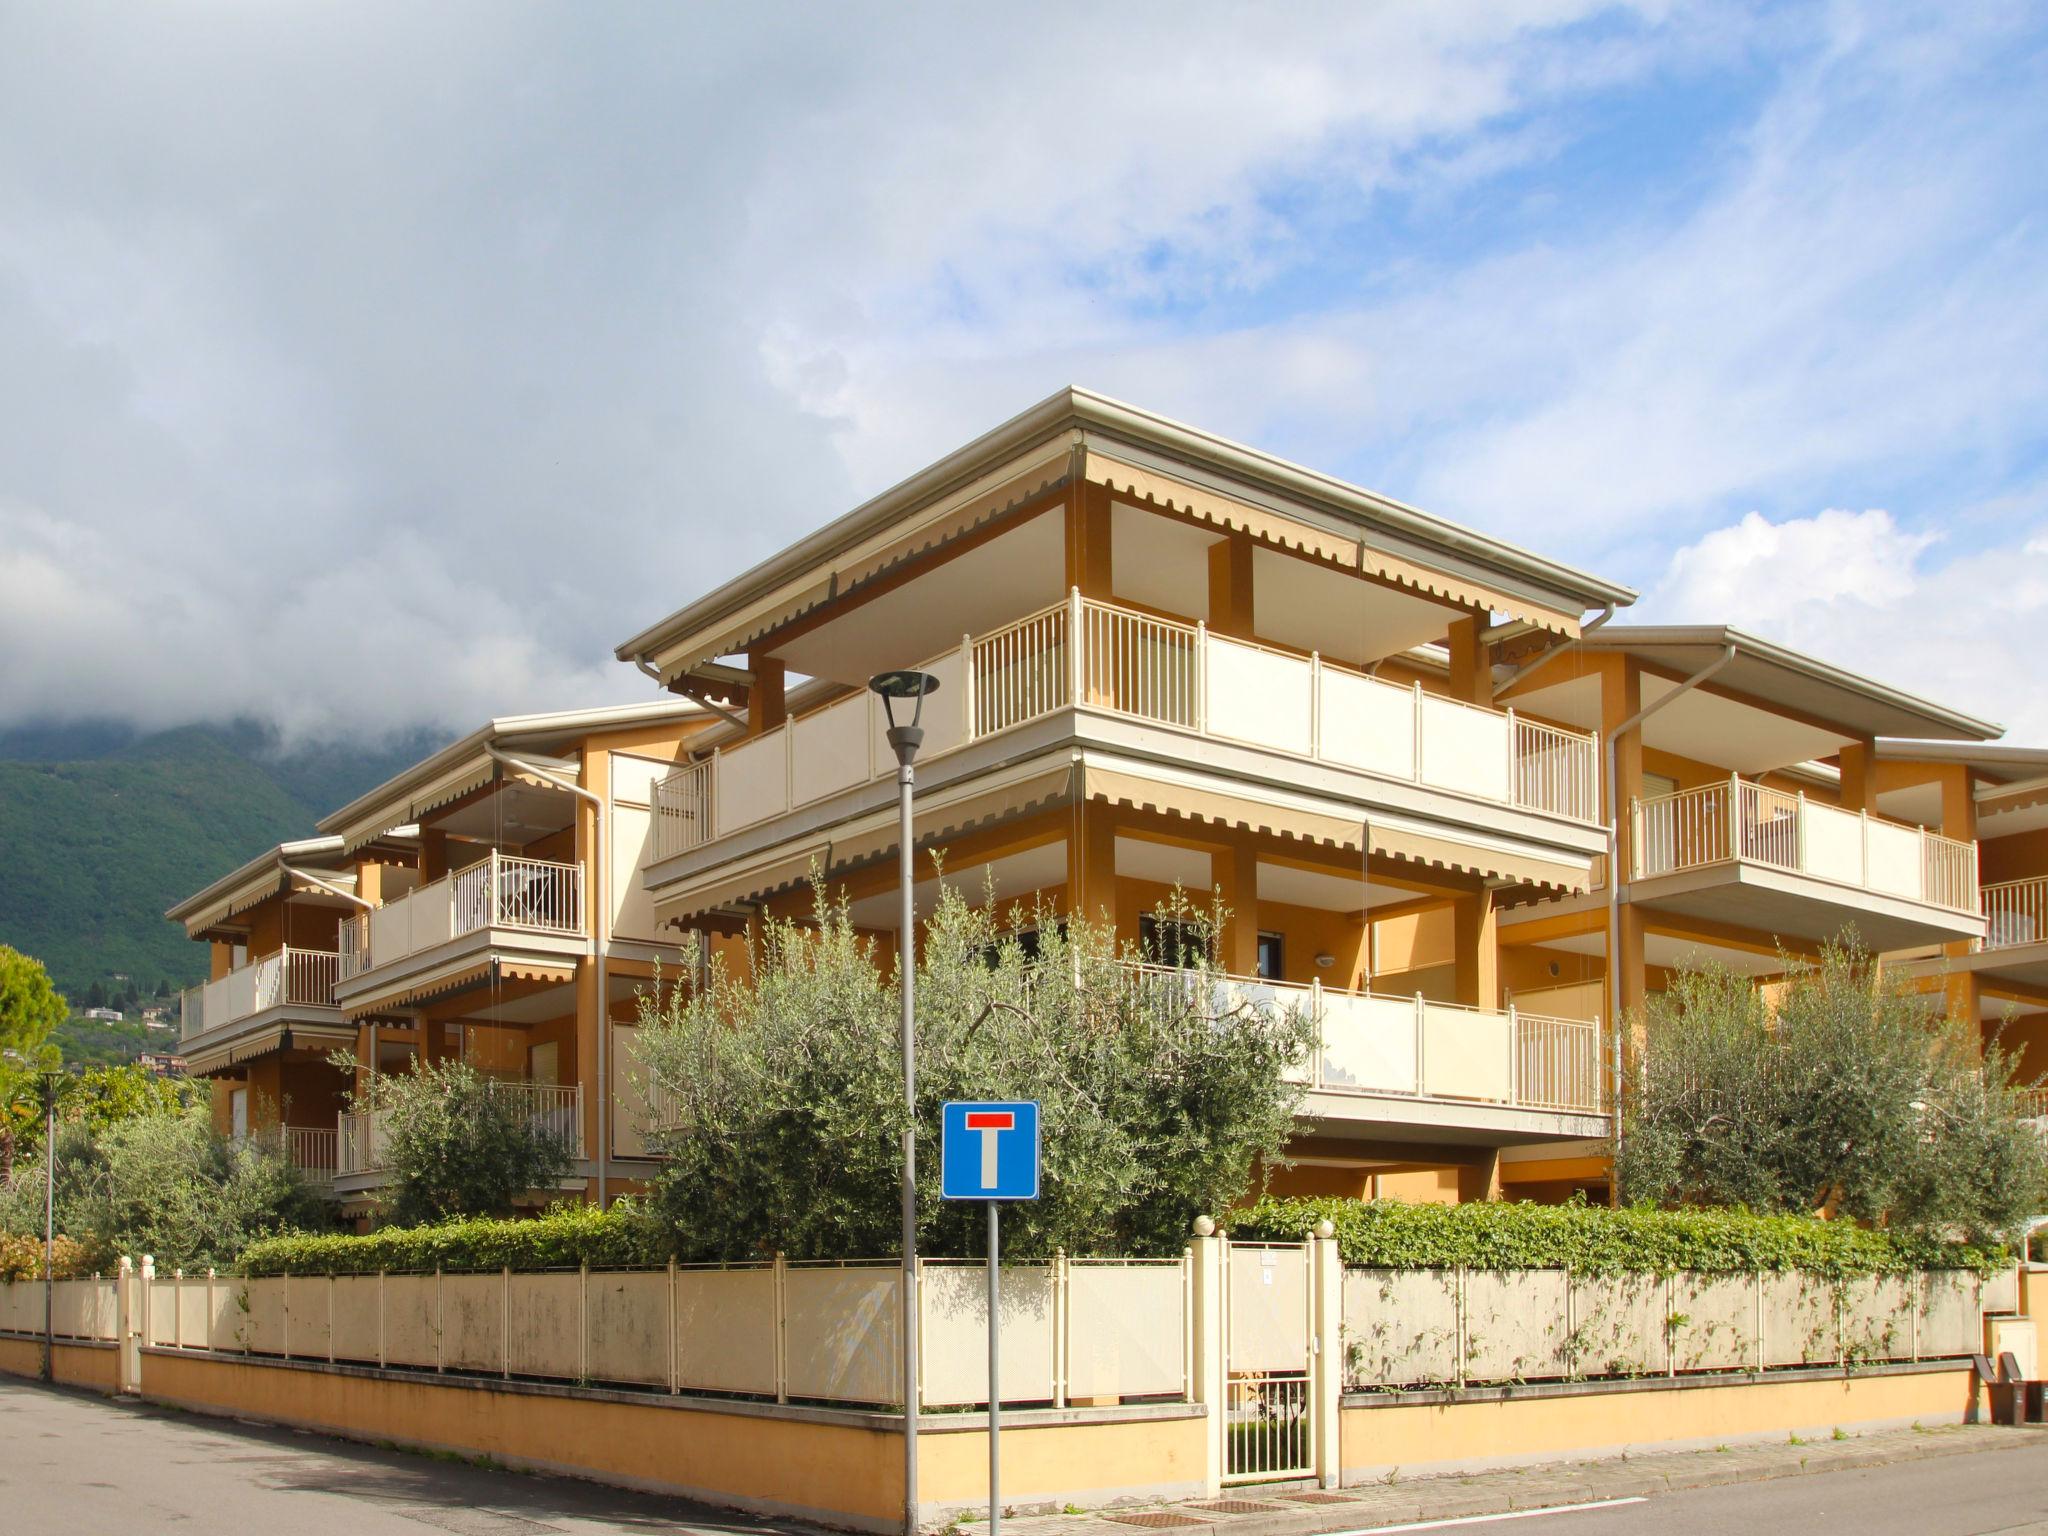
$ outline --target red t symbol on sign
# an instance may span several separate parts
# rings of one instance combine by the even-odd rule
[[[964,1117],[964,1128],[981,1132],[981,1188],[994,1190],[998,1183],[998,1140],[1000,1132],[1014,1129],[1016,1121],[1014,1111],[968,1111]]]

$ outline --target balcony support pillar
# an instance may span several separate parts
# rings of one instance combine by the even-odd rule
[[[1068,904],[1069,913],[1079,922],[1106,923],[1114,935],[1119,918],[1116,884],[1115,827],[1108,808],[1078,800],[1071,809],[1069,836],[1066,849]]]
[[[1113,598],[1112,521],[1108,487],[1083,480],[1077,473],[1069,482],[1064,508],[1065,587],[1079,590],[1084,597],[1107,602]]]
[[[1230,638],[1249,640],[1255,637],[1254,548],[1249,538],[1234,532],[1210,546],[1207,625],[1210,632]]]
[[[1213,878],[1228,913],[1218,938],[1217,963],[1224,971],[1238,976],[1257,975],[1259,919],[1256,846],[1250,836],[1239,836],[1219,844],[1212,855]]]
[[[1491,1009],[1500,1007],[1498,958],[1497,916],[1489,887],[1484,887],[1453,899],[1455,1001],[1470,1006]]]
[[[786,721],[786,665],[784,661],[751,650],[748,654],[748,665],[753,677],[747,696],[747,715],[750,732],[758,734],[777,728]]]
[[[1462,701],[1485,707],[1493,707],[1492,671],[1484,631],[1486,614],[1465,616],[1452,622],[1448,633],[1450,695]]]

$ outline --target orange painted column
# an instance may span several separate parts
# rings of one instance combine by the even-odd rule
[[[1450,695],[1462,701],[1489,707],[1493,704],[1492,672],[1483,630],[1487,621],[1485,615],[1472,615],[1453,621],[1448,632]]]
[[[1255,634],[1254,571],[1254,549],[1249,538],[1233,532],[1209,548],[1208,627],[1215,634],[1249,641]]]

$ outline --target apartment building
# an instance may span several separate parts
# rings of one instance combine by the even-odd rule
[[[187,994],[184,1048],[192,1073],[216,1079],[216,1117],[224,1131],[282,1135],[295,1160],[329,1178],[344,1213],[366,1213],[385,1181],[378,1116],[347,1114],[347,1094],[367,1072],[406,1072],[416,1063],[459,1057],[477,1067],[580,1151],[563,1192],[605,1199],[648,1171],[639,1089],[629,1063],[636,992],[679,957],[674,934],[661,934],[640,877],[651,835],[651,791],[713,717],[689,700],[494,720],[327,817],[318,839],[284,846],[173,909],[170,915],[213,944],[215,980]],[[354,1081],[329,1060],[340,1047],[358,1062]]]
[[[455,1053],[516,1084],[584,1148],[574,1186],[600,1199],[650,1171],[631,1059],[632,994],[687,930],[731,935],[762,913],[804,914],[817,871],[885,944],[898,921],[895,764],[870,676],[909,666],[939,679],[923,706],[915,831],[921,912],[937,897],[935,856],[969,898],[1102,920],[1155,964],[1175,959],[1151,914],[1174,890],[1217,895],[1230,914],[1214,957],[1245,992],[1307,1007],[1321,1032],[1285,1190],[1426,1199],[1604,1194],[1622,1018],[1686,965],[1710,960],[1766,981],[1848,928],[1918,977],[1933,1004],[2041,1034],[2048,1068],[2048,754],[1994,744],[1998,726],[1732,629],[1628,625],[1631,589],[1359,488],[1085,391],[1066,389],[633,637],[617,653],[680,698],[670,704],[495,722],[322,822],[323,841],[290,854],[326,886],[280,876],[281,849],[177,909],[226,974],[280,950],[243,887],[325,914],[332,1007],[303,1026],[205,1029],[193,1065],[249,1096],[312,1102],[266,1077],[259,1043],[343,1040],[380,1072]],[[336,1124],[336,1191],[359,1209],[379,1187],[374,1124]]]

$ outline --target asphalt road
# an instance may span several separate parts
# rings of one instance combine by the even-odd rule
[[[698,1532],[748,1536],[780,1531],[816,1536],[799,1525],[752,1521],[678,1499],[616,1491],[570,1479],[528,1476],[252,1424],[183,1415],[0,1378],[0,1530],[90,1536],[187,1527],[214,1536],[421,1536],[434,1529],[464,1536],[542,1536],[546,1533]],[[1761,1536],[1851,1533],[1855,1536],[2048,1536],[2048,1433],[2023,1446],[1668,1493],[1644,1501],[1423,1524],[1406,1530],[1500,1531],[1503,1536]],[[1138,1528],[1103,1520],[1103,1536],[1138,1535]]]

